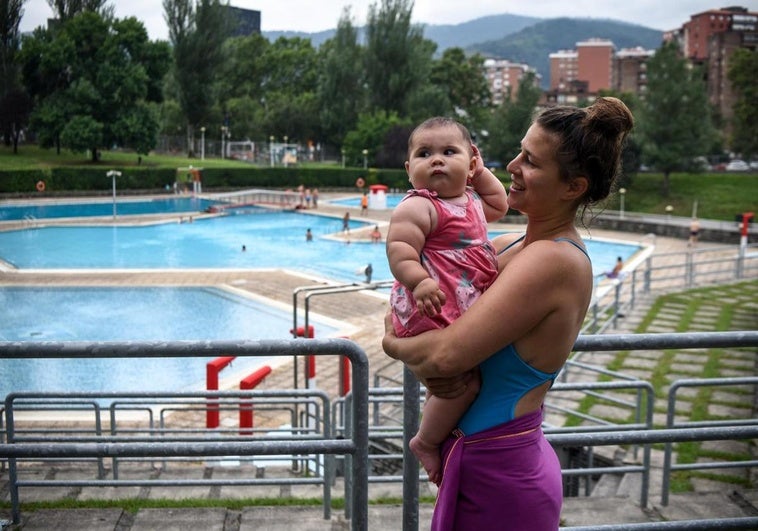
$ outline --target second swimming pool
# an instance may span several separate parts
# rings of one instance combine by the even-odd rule
[[[291,310],[271,306],[230,291],[212,288],[134,287],[128,288],[87,287],[65,288],[31,287],[0,287],[0,341],[143,341],[289,339],[293,323]],[[12,391],[172,391],[205,389],[205,365],[212,358],[136,358],[104,359],[0,359],[0,398]],[[282,358],[238,358],[227,372],[247,374],[264,364],[278,363]],[[345,331],[329,320],[313,315],[311,321],[318,337],[332,337]]]
[[[47,227],[0,232],[0,259],[19,269],[250,269],[289,268],[341,282],[363,281],[365,277],[355,272],[372,263],[374,281],[391,279],[384,245],[353,241],[350,245],[327,236],[342,231],[342,219],[294,212],[261,211],[257,213],[197,220],[193,223],[178,223],[132,226],[81,226]],[[611,269],[618,255],[625,261],[640,249],[638,245],[589,239],[586,244],[593,262],[595,274]],[[306,243],[305,234],[309,227],[314,235],[313,241]],[[365,226],[365,222],[351,221],[352,230]]]

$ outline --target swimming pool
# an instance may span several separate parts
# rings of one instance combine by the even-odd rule
[[[271,306],[233,292],[216,288],[136,287],[129,288],[87,287],[66,288],[26,287],[0,287],[0,341],[73,341],[202,340],[291,339],[292,317],[291,310]],[[115,358],[111,359],[0,359],[0,397],[12,391],[172,391],[205,389],[205,366],[212,358]],[[261,365],[278,361],[271,358],[238,358],[233,365],[234,373],[248,374]],[[312,321],[318,337],[332,337],[341,333],[336,324],[314,315]]]
[[[342,230],[342,219],[296,212],[262,210],[257,213],[196,220],[192,223],[175,223],[133,226],[81,226],[47,227],[0,232],[0,259],[19,269],[255,269],[288,268],[340,282],[364,281],[364,276],[355,273],[371,262],[375,281],[392,279],[383,244],[354,241],[350,244],[328,237]],[[639,250],[639,245],[587,239],[586,244],[592,260],[595,274],[611,269],[619,255],[626,260]],[[351,227],[354,231],[368,223],[351,220]],[[314,236],[313,242],[305,242],[305,233],[310,227]]]
[[[68,201],[64,203],[56,201],[47,202],[0,204],[0,221],[9,221],[29,219],[48,219],[82,217],[113,216],[113,201],[103,199],[102,201],[72,202]],[[170,213],[193,212],[202,212],[218,202],[192,197],[168,197],[148,200],[132,199],[116,199],[116,212],[118,216]]]

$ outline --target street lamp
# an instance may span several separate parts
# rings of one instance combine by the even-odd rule
[[[117,215],[116,198],[116,177],[121,177],[121,171],[112,170],[107,172],[107,176],[112,178],[112,186],[113,208],[113,219],[115,220]]]
[[[621,188],[619,189],[620,199],[620,219],[624,219],[624,214],[625,198],[626,190],[625,188]]]
[[[201,132],[201,160],[204,160],[205,156],[205,132],[206,128],[204,126],[200,128]]]
[[[270,157],[270,166],[273,168],[275,164],[274,161],[274,152],[273,147],[274,137],[272,134],[269,138],[270,144],[269,143]]]
[[[221,126],[221,158],[224,159],[225,157],[225,146],[224,142],[226,138],[227,142],[227,144],[230,135],[229,128],[226,126]]]
[[[367,169],[367,157],[368,151],[367,149],[363,149],[362,151],[363,157],[363,165],[364,169]]]

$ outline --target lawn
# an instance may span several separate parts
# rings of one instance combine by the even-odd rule
[[[668,198],[661,194],[663,178],[660,173],[642,173],[632,176],[626,183],[625,211],[664,214],[669,204],[673,209],[670,213],[675,216],[690,216],[697,200],[697,213],[699,218],[733,221],[736,214],[758,210],[758,172],[730,172],[726,173],[674,174],[670,176],[670,192]],[[102,152],[100,161],[96,164],[104,169],[112,167],[131,167],[139,165],[160,168],[174,168],[192,166],[210,168],[228,167],[249,168],[250,164],[240,161],[208,158],[204,160],[179,155],[150,154],[139,159],[136,153],[116,150]],[[7,146],[0,146],[0,170],[47,168],[58,166],[80,167],[93,167],[92,163],[86,154],[74,154],[64,149],[59,155],[53,150],[47,150],[29,145],[19,147],[19,153],[15,154]],[[620,195],[615,193],[608,201],[606,209],[619,210]],[[307,167],[335,168],[333,163],[308,163]],[[502,170],[497,173],[504,182],[508,179],[507,173]]]

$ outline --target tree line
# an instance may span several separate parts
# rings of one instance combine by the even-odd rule
[[[231,38],[233,24],[220,0],[163,0],[164,17],[169,29],[169,41],[150,41],[144,26],[137,18],[117,19],[105,0],[49,0],[57,21],[22,37],[18,30],[25,0],[6,0],[0,6],[8,12],[0,14],[0,126],[5,143],[17,149],[20,134],[28,135],[41,146],[90,154],[95,161],[99,150],[123,146],[144,155],[156,146],[158,134],[185,136],[188,155],[201,128],[213,133],[231,129],[234,139],[249,139],[265,144],[270,137],[289,138],[292,143],[328,146],[343,154],[348,164],[362,165],[365,149],[371,166],[400,168],[405,156],[405,143],[413,125],[432,115],[454,116],[470,128],[488,161],[506,163],[514,156],[542,95],[531,73],[520,81],[516,97],[498,106],[493,105],[483,67],[484,57],[453,47],[438,55],[436,43],[425,38],[421,27],[411,22],[412,0],[381,0],[370,5],[362,43],[349,8],[343,9],[334,36],[315,49],[309,39],[280,37],[272,43],[258,34]],[[748,158],[758,152],[753,127],[758,107],[755,82],[758,65],[756,51],[737,50],[728,73],[738,101],[731,127],[727,129],[708,103],[703,70],[691,67],[674,44],[663,44],[649,62],[645,97],[607,92],[624,100],[634,112],[637,126],[626,153],[625,164],[631,170],[643,162],[663,172],[665,182],[671,172],[694,168],[696,157],[719,154],[730,148]]]

